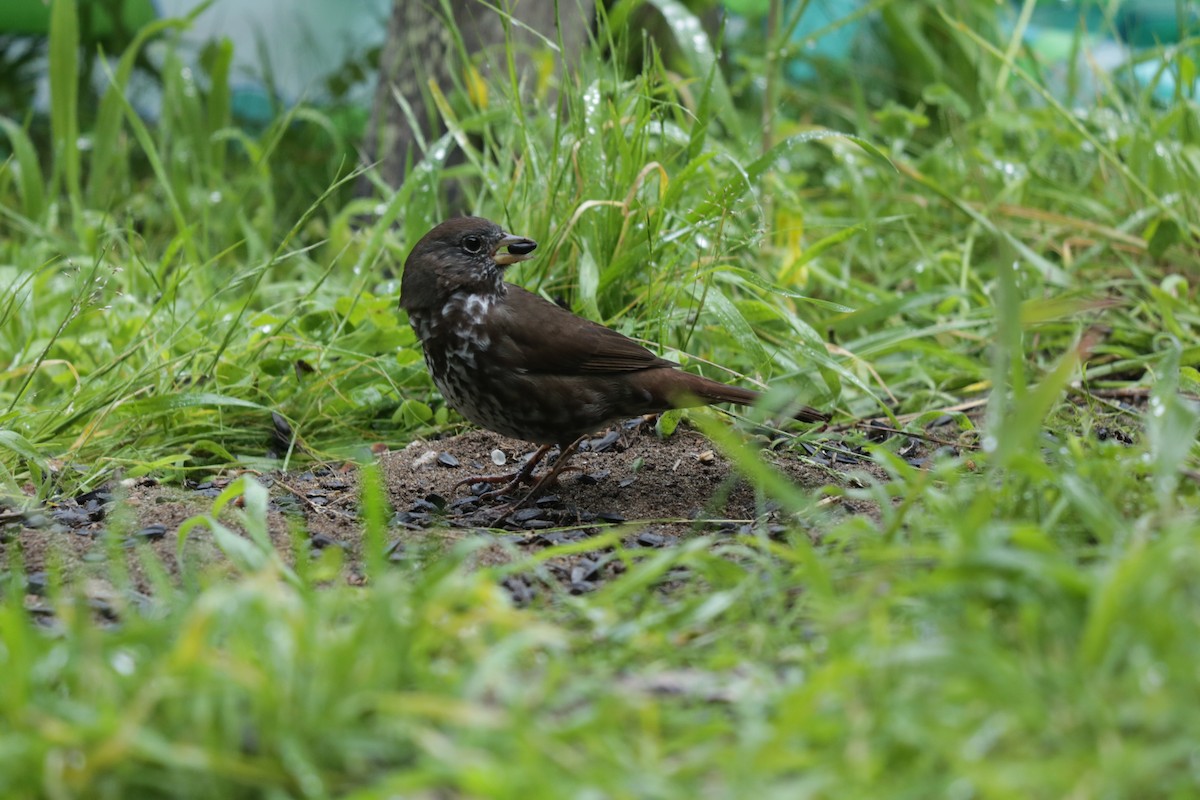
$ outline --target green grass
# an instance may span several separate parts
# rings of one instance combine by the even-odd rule
[[[701,539],[647,556],[614,547],[627,573],[587,597],[546,590],[532,608],[515,609],[498,583],[510,570],[537,570],[554,549],[500,568],[471,567],[470,548],[384,564],[383,500],[367,480],[368,586],[344,587],[333,562],[300,560],[293,573],[261,548],[261,500],[251,487],[241,513],[248,539],[213,528],[239,570],[234,580],[191,574],[103,627],[53,569],[48,582],[58,621],[43,628],[26,611],[18,548],[9,542],[0,623],[0,795],[7,797],[692,797],[1189,797],[1198,794],[1200,598],[1197,478],[1200,195],[1197,102],[1184,92],[1164,107],[1116,82],[1094,102],[1056,99],[989,2],[885,2],[875,51],[810,87],[788,84],[771,58],[794,21],[786,12],[757,46],[750,36],[724,75],[684,9],[660,0],[678,40],[670,58],[650,50],[638,75],[593,52],[552,76],[556,90],[518,98],[515,76],[501,68],[480,108],[446,85],[437,99],[449,129],[396,193],[356,199],[349,143],[327,114],[303,108],[254,133],[231,124],[226,51],[206,65],[215,89],[201,92],[178,56],[165,61],[163,118],[144,123],[121,98],[141,38],[112,69],[112,89],[95,104],[76,95],[74,4],[55,0],[49,135],[25,119],[0,120],[7,156],[0,178],[0,480],[11,504],[28,504],[146,472],[169,481],[227,466],[287,467],[315,458],[348,458],[460,424],[435,394],[394,298],[405,248],[446,213],[437,187],[455,177],[470,208],[542,243],[514,278],[720,378],[760,381],[850,418],[896,414],[915,429],[965,400],[989,401],[981,430],[962,414],[938,433],[965,443],[919,470],[897,456],[898,440],[872,447],[890,481],[859,477],[825,493],[876,501],[881,518],[835,518],[769,471],[736,435],[701,414],[695,419],[796,522],[782,538]],[[469,149],[463,166],[443,167],[440,153],[452,139]],[[289,448],[272,439],[274,411],[297,432]],[[1191,41],[1169,64],[1190,75]]]

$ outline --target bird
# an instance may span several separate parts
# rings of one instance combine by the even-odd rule
[[[403,268],[399,301],[422,347],[428,371],[447,404],[471,422],[498,434],[540,445],[532,457],[514,474],[463,480],[459,485],[483,481],[506,484],[488,495],[498,497],[530,481],[535,467],[555,445],[561,450],[553,466],[507,514],[527,504],[552,485],[584,438],[619,420],[678,408],[719,403],[750,405],[760,398],[759,393],[687,372],[623,334],[575,314],[534,293],[503,279],[506,268],[533,257],[537,242],[507,233],[500,225],[482,217],[464,216],[443,221],[423,236],[410,251]],[[830,416],[816,409],[807,406],[794,413],[795,419],[813,423],[829,421]]]

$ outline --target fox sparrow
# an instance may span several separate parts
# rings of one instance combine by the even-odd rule
[[[403,270],[400,303],[423,346],[425,359],[433,379],[448,404],[472,422],[506,436],[543,445],[520,472],[491,481],[513,481],[509,489],[530,478],[534,466],[554,444],[563,448],[553,469],[517,507],[551,484],[581,439],[618,419],[680,407],[726,402],[748,406],[760,396],[756,392],[727,385],[683,371],[622,334],[574,314],[502,278],[508,265],[530,258],[537,245],[533,240],[508,234],[499,225],[478,217],[463,217],[446,221],[429,231],[413,248]],[[818,423],[830,417],[807,406],[794,415],[799,420]]]

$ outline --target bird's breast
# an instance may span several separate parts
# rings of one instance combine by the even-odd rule
[[[409,312],[410,322],[426,353],[427,360],[433,357],[438,363],[429,365],[435,372],[441,372],[453,364],[471,369],[478,368],[480,356],[486,353],[493,343],[487,329],[488,317],[500,298],[484,294],[456,292],[447,299],[440,309]]]

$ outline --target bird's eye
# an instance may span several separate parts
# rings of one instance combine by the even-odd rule
[[[483,247],[483,242],[480,236],[468,235],[462,241],[462,246],[468,253],[478,253],[482,251]]]

